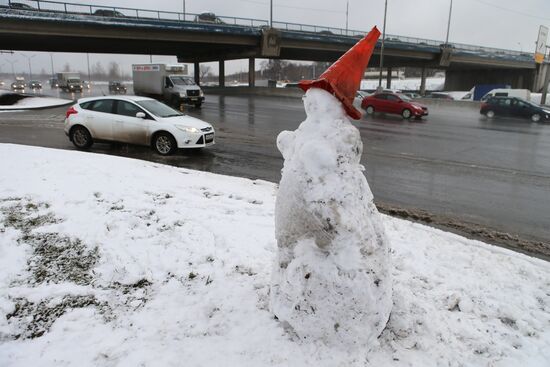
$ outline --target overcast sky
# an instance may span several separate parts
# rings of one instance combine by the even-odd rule
[[[463,43],[533,52],[538,31],[540,25],[550,26],[550,0],[454,0],[449,41],[457,43]],[[386,32],[390,34],[441,40],[445,40],[450,0],[388,0],[388,10]],[[273,0],[274,5],[273,20],[345,28],[346,20],[346,0]],[[185,0],[187,13],[196,13],[210,11],[220,15],[264,19],[269,20],[269,0]],[[375,24],[382,30],[384,8],[384,0],[349,0],[348,28],[355,30],[369,30]],[[159,0],[155,1],[135,0],[71,0],[72,3],[77,3],[173,11],[182,11],[183,0]],[[100,61],[105,65],[114,60],[119,62],[125,71],[129,72],[131,64],[135,62],[149,62],[149,56],[106,55],[90,54],[90,64]],[[61,69],[65,62],[71,63],[75,69],[86,70],[86,54],[66,54],[56,53],[54,57],[55,69]],[[3,72],[11,71],[11,66],[6,60],[20,61],[14,65],[16,72],[28,71],[28,63],[24,57],[17,53],[12,56],[0,55],[0,67]],[[38,55],[32,59],[32,70],[40,71],[41,67],[50,72],[50,57],[48,53],[25,53]],[[247,63],[243,61],[226,62],[226,72],[247,70]],[[175,63],[176,57],[154,56],[153,61]]]

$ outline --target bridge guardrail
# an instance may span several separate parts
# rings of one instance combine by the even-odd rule
[[[186,22],[197,22],[200,14],[122,7],[72,3],[48,0],[18,0],[14,1],[8,0],[8,7],[21,10],[31,10],[45,12],[58,12],[68,14],[92,15],[99,10],[112,12],[111,18],[149,19],[168,20]],[[338,36],[355,37],[364,35],[368,32],[340,28],[276,21],[271,26],[282,30],[314,33],[327,36],[334,35]],[[463,51],[526,58],[533,57],[529,53],[518,51],[456,43],[452,43],[447,46]],[[202,22],[224,25],[243,26],[255,28],[260,28],[270,25],[267,20],[248,18],[219,16],[215,16],[215,20],[211,22]],[[440,47],[445,46],[443,41],[386,34],[385,42],[400,42],[425,46]],[[15,4],[24,4],[30,8],[23,8]]]

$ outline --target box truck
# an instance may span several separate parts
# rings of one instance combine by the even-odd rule
[[[83,86],[80,77],[79,73],[75,72],[60,72],[62,73],[57,73],[58,87],[67,92],[82,92]]]
[[[146,96],[162,100],[178,109],[183,104],[191,104],[198,108],[202,105],[204,98],[203,92],[191,77],[187,76],[185,66],[177,65],[172,66],[163,64],[132,64],[134,94]]]

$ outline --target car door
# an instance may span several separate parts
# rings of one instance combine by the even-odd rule
[[[102,99],[83,103],[81,106],[86,112],[84,117],[86,126],[90,131],[92,135],[95,139],[106,140],[113,140],[113,110],[114,104],[112,99]]]
[[[519,117],[529,117],[535,112],[531,109],[533,108],[528,104],[520,100],[515,100],[517,101],[517,105],[516,116]]]
[[[394,95],[390,94],[388,94],[386,103],[387,107],[386,106],[388,114],[389,113],[400,114],[401,112],[401,104],[402,102],[400,98]]]
[[[115,107],[114,124],[113,135],[115,140],[127,143],[142,145],[146,145],[147,141],[148,129],[150,117],[143,109],[131,102],[120,100],[115,100]],[[145,118],[135,117],[138,112],[142,112],[145,116]]]
[[[374,96],[373,95],[374,106],[375,110],[379,112],[387,112],[387,95],[385,94],[378,94]]]

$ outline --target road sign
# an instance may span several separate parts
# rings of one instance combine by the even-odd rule
[[[535,62],[537,63],[541,63],[544,61],[546,50],[546,45],[548,34],[549,29],[546,27],[541,25],[539,29],[539,33],[536,47],[535,56]]]

